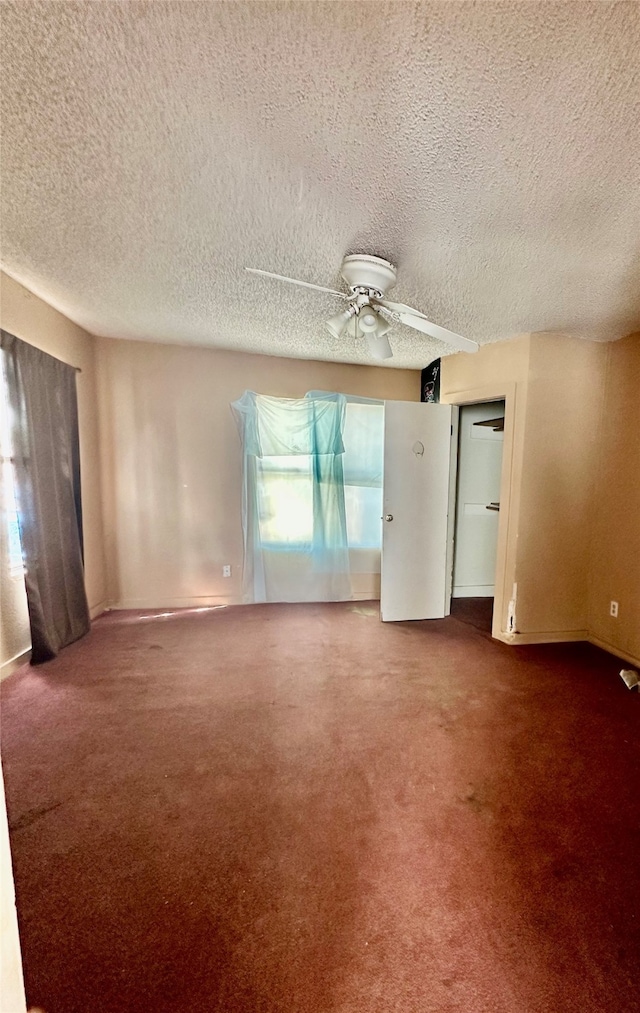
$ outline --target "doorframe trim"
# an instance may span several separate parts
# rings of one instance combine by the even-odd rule
[[[522,434],[516,427],[517,381],[502,381],[462,391],[454,391],[442,397],[442,402],[460,407],[471,404],[501,400],[505,401],[505,420],[500,492],[500,508],[496,556],[495,589],[492,628],[492,637],[510,643],[515,630],[508,630],[508,614],[511,591],[515,584],[515,556],[517,533],[516,517],[519,504],[520,486],[514,466],[516,445]]]

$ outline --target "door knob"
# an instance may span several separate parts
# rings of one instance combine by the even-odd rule
[[[386,514],[384,518],[385,522],[389,522],[393,521],[393,515],[391,514]]]
[[[492,503],[486,506],[487,511],[488,510],[495,511],[499,511],[500,507],[500,506],[499,502],[497,502],[493,501]]]

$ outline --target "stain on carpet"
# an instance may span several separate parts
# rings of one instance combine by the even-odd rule
[[[49,813],[54,811],[63,805],[62,800],[49,805],[30,809],[14,821],[10,822],[9,826],[10,832],[15,832],[29,827],[36,821]]]

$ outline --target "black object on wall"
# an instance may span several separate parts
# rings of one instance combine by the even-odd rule
[[[18,504],[18,515],[32,643],[32,665],[51,660],[61,648],[83,636],[91,628],[85,589],[82,554],[78,423],[75,369],[5,331],[0,331],[0,342],[12,417],[11,435]]]
[[[440,403],[440,377],[441,359],[439,358],[434,360],[426,367],[421,372],[421,402],[427,402]]]

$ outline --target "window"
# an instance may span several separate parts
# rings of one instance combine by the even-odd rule
[[[340,601],[371,594],[381,567],[381,515],[384,404],[328,391],[310,391],[301,399],[279,398],[247,391],[231,405],[243,445],[243,524],[244,544],[243,595],[245,601]]]
[[[24,567],[20,538],[14,465],[10,438],[12,414],[9,402],[5,371],[4,355],[0,354],[1,361],[0,378],[0,445],[1,479],[1,505],[3,528],[6,533],[9,570],[12,575],[23,573]]]
[[[367,549],[380,550],[381,544],[384,408],[382,404],[347,402],[343,437],[345,449],[343,457],[344,489],[348,549]],[[273,456],[256,459],[259,496],[258,512],[263,545],[284,550],[311,545],[313,538],[313,507],[312,456]]]

